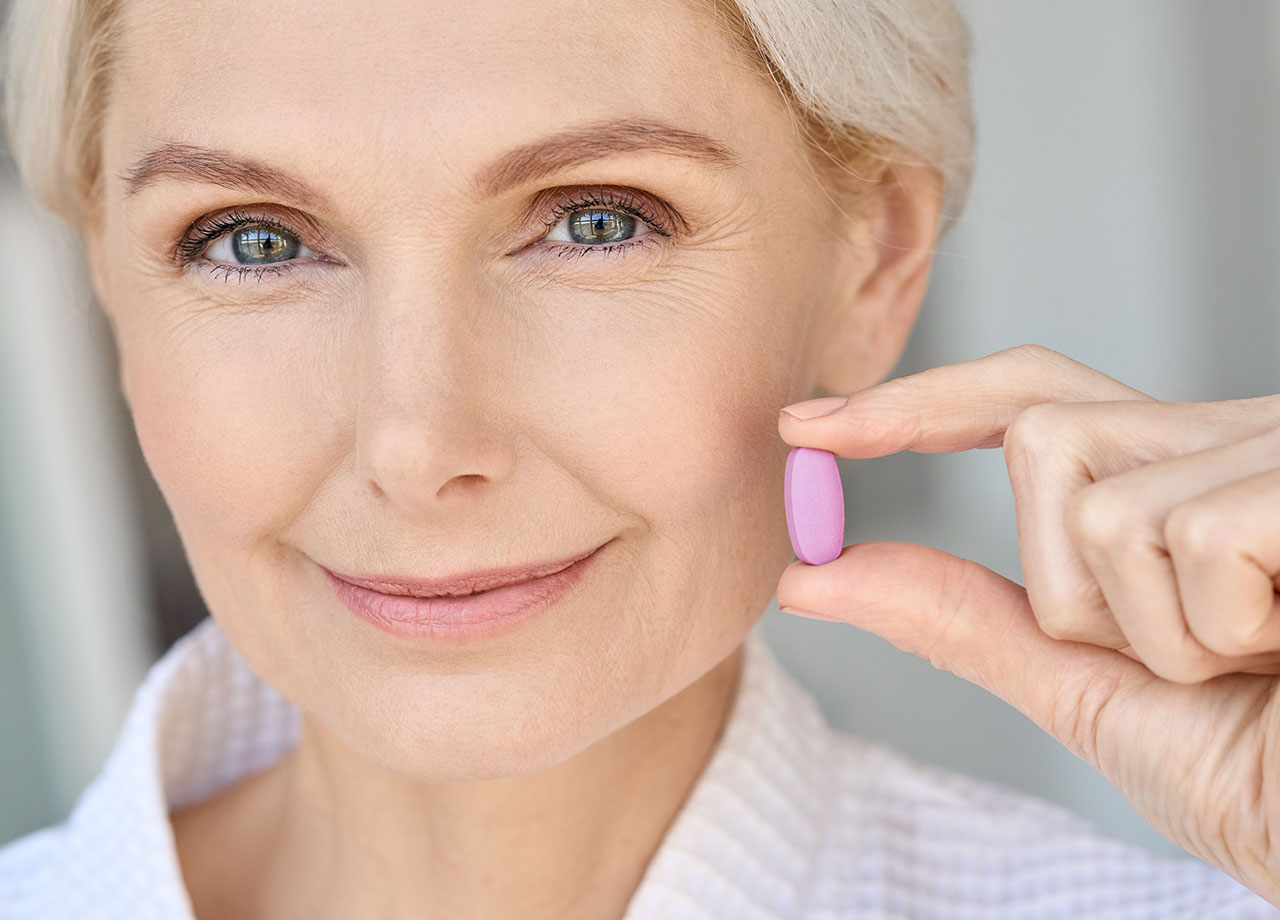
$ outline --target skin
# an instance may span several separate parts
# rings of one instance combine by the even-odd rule
[[[924,546],[893,542],[855,543],[823,567],[794,563],[783,573],[776,596],[785,611],[857,625],[999,696],[1104,775],[1150,824],[1168,839],[1280,907],[1280,853],[1274,843],[1280,824],[1280,515],[1280,395],[1215,402],[1163,402],[1042,345],[1023,345],[960,364],[934,368],[859,391],[836,413],[802,421],[782,411],[779,432],[789,441],[852,458],[1001,448],[1009,472],[1025,588],[973,561]]]
[[[736,695],[745,639],[791,559],[780,488],[789,445],[778,437],[778,409],[820,391],[846,393],[879,381],[897,360],[924,294],[939,209],[936,173],[906,166],[858,211],[828,191],[778,94],[701,4],[668,0],[618,6],[580,2],[438,4],[318,0],[306,6],[129,0],[104,126],[101,213],[86,234],[94,285],[115,334],[123,389],[147,463],[170,507],[204,599],[230,641],[255,671],[303,710],[301,744],[279,762],[171,816],[182,870],[199,917],[620,917],[669,824],[713,751]],[[333,594],[316,563],[341,571],[432,576],[569,557],[609,541],[588,578],[546,615],[507,635],[460,645],[399,640],[352,616]],[[498,155],[564,128],[616,117],[659,119],[710,135],[738,155],[735,169],[625,149],[484,198],[468,187],[473,173]],[[539,193],[625,188],[679,216],[676,233],[615,253],[558,258],[552,250],[590,244],[546,241],[549,206],[522,218]],[[293,272],[225,282],[202,263],[180,269],[167,254],[195,220],[234,209],[281,220],[326,261],[300,258]],[[322,194],[311,207],[251,190],[166,178],[126,198],[123,174],[160,142],[207,145],[287,171]]]

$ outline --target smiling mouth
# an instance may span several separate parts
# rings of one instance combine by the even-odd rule
[[[560,561],[516,569],[492,570],[452,578],[428,581],[392,576],[362,576],[330,571],[332,575],[350,584],[390,596],[405,596],[419,598],[456,598],[482,595],[502,588],[526,583],[558,573],[596,552],[600,547]]]

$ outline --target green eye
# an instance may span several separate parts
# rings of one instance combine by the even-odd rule
[[[230,247],[234,262],[247,265],[258,265],[290,260],[297,257],[301,245],[297,238],[267,227],[247,227],[236,230],[229,235]]]
[[[568,220],[568,231],[571,241],[586,244],[611,243],[631,239],[636,230],[637,222],[635,218],[620,211],[608,210],[582,210],[571,213]]]
[[[262,222],[239,220],[234,225],[219,229],[214,227],[205,232],[210,241],[202,254],[205,259],[219,265],[230,268],[268,267],[290,262],[297,259],[316,258],[318,254],[300,242],[298,236],[281,227]],[[189,244],[193,250],[199,245],[197,240]]]

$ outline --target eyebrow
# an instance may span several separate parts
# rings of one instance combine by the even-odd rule
[[[147,186],[166,178],[209,184],[231,189],[247,189],[272,197],[279,197],[314,207],[325,199],[307,184],[283,171],[255,159],[236,156],[218,149],[169,141],[149,151],[120,176],[124,183],[125,199],[135,195]]]
[[[741,167],[741,160],[731,149],[703,133],[652,120],[629,119],[598,122],[573,127],[508,151],[480,169],[473,177],[473,188],[480,194],[492,197],[507,188],[596,159],[640,152],[653,152],[689,159],[717,169]],[[165,178],[217,185],[228,189],[244,189],[314,207],[324,205],[326,198],[304,181],[257,159],[237,156],[221,149],[169,141],[149,151],[121,175],[127,199],[148,186]]]
[[[475,188],[484,195],[492,196],[507,188],[584,163],[610,156],[642,152],[653,152],[691,159],[714,168],[732,168],[741,166],[741,160],[731,149],[703,133],[648,119],[628,119],[592,123],[563,130],[541,140],[517,147],[481,169],[475,176]]]

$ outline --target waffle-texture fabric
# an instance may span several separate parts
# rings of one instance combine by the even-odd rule
[[[993,783],[910,760],[894,749],[830,729],[811,694],[784,670],[756,627],[749,636],[739,693],[717,747],[649,865],[623,920],[1156,920],[1280,920],[1280,911],[1224,873],[1192,857],[1171,859],[1101,835],[1083,819],[1045,800]],[[206,618],[153,665],[135,695],[118,739],[100,773],[83,789],[68,818],[0,847],[0,919],[17,920],[193,920],[168,817],[170,809],[201,800],[241,777],[269,765],[297,743],[300,724],[298,709],[253,673],[211,618]]]

